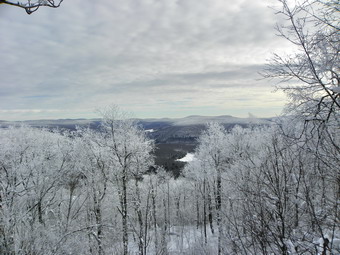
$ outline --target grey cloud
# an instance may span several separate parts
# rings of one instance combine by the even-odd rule
[[[0,108],[7,109],[31,108],[39,105],[49,108],[71,109],[92,107],[93,102],[106,101],[110,97],[130,98],[131,103],[146,91],[151,105],[155,98],[166,97],[167,101],[184,102],[183,97],[203,98],[207,92],[213,98],[214,93],[219,94],[221,89],[261,86],[259,82],[249,82],[258,78],[257,72],[261,70],[264,59],[263,54],[270,45],[274,45],[277,40],[271,30],[273,16],[261,1],[191,0],[182,1],[130,0],[102,1],[98,3],[74,0],[63,2],[62,6],[55,10],[47,8],[29,16],[14,8],[0,8],[3,17],[0,27],[0,36],[3,44],[0,50],[0,95],[1,99]]]
[[[173,74],[168,76],[177,79],[194,80],[192,81],[200,80],[198,81],[207,80],[221,80],[230,81],[235,79],[244,78],[250,78],[255,79],[253,78],[258,77],[258,72],[262,70],[263,70],[263,65],[244,65],[244,66],[237,68],[237,67],[232,70],[220,71],[215,71],[195,73]]]

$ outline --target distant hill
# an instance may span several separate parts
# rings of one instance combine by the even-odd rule
[[[0,121],[0,127],[7,127],[12,125],[16,126],[21,125],[28,125],[33,127],[56,128],[75,130],[77,126],[82,126],[80,127],[88,126],[95,129],[99,127],[102,120],[98,119],[43,119],[41,120],[36,120],[14,121]]]
[[[139,124],[146,130],[151,130],[148,135],[157,142],[155,143],[194,143],[195,145],[197,139],[202,132],[206,127],[207,123],[214,122],[222,124],[225,128],[230,129],[236,125],[239,125],[245,127],[251,125],[268,125],[273,122],[271,118],[239,118],[227,115],[219,116],[199,116],[196,115],[183,118],[165,119],[138,119]]]
[[[236,125],[246,126],[253,125],[267,125],[272,122],[272,118],[239,118],[228,115],[218,116],[201,116],[195,115],[182,118],[136,119],[136,121],[143,129],[147,131],[149,137],[153,139],[158,143],[180,143],[195,144],[196,140],[209,122],[216,122],[222,124],[228,129],[229,129]],[[36,127],[57,128],[75,130],[77,126],[84,127],[89,127],[94,129],[98,129],[101,123],[100,119],[57,119],[55,120],[37,120],[15,121],[0,121],[0,127],[7,127],[11,125],[19,125],[24,124]]]

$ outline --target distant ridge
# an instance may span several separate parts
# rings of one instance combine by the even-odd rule
[[[182,118],[166,119],[139,119],[138,121],[142,127],[146,130],[154,130],[148,135],[158,143],[180,143],[195,144],[202,131],[206,129],[206,124],[212,122],[216,122],[222,125],[229,130],[236,125],[239,125],[245,127],[252,125],[269,125],[273,122],[272,118],[239,118],[228,115],[216,116],[204,116],[195,115]]]
[[[270,121],[268,119],[256,118],[242,118],[234,117],[230,115],[212,116],[206,116],[192,115],[194,116],[189,116],[184,118],[176,119],[173,120],[173,124],[178,126],[195,125],[203,124],[204,125],[210,122],[216,122],[222,124],[252,124],[250,123],[257,124],[269,124]]]
[[[147,135],[157,143],[170,144],[197,144],[197,139],[206,128],[206,124],[212,122],[216,122],[222,125],[229,130],[236,125],[239,125],[245,127],[252,125],[269,125],[273,122],[275,118],[239,118],[228,115],[214,116],[207,116],[193,115],[182,118],[158,118],[134,119],[142,129],[147,130],[152,130],[152,132],[147,132]],[[75,130],[77,126],[82,127],[89,127],[92,129],[99,129],[102,120],[97,118],[95,119],[60,119],[13,121],[0,121],[0,128],[5,128],[9,126],[17,126],[23,124],[39,128],[43,127],[52,129],[56,128],[63,129]]]
[[[35,120],[13,121],[0,121],[0,127],[4,128],[10,126],[26,125],[34,127],[56,128],[76,129],[76,126],[96,126],[100,124],[100,119],[82,119],[78,118],[80,119],[47,119]]]
[[[136,118],[135,121],[143,123],[167,123],[172,125],[181,126],[206,124],[210,122],[217,122],[221,124],[250,124],[255,122],[257,124],[269,124],[275,118],[242,118],[236,117],[229,115],[211,116],[191,115],[186,117],[180,118],[144,118],[146,119]],[[87,125],[100,122],[101,120],[100,118],[90,119],[81,118],[73,119],[68,119],[48,119],[32,120],[16,121],[12,121],[0,120],[1,125],[5,126],[14,125],[26,124],[32,126],[36,126],[40,127],[45,126],[47,127],[52,126],[75,125]]]

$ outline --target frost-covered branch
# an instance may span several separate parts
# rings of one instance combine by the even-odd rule
[[[25,10],[27,14],[31,14],[36,11],[41,7],[45,7],[58,8],[61,4],[64,1],[62,0],[43,0],[33,1],[29,0],[26,2],[22,2],[16,1],[18,2],[6,0],[0,0],[0,4],[5,4],[21,8],[25,9]]]

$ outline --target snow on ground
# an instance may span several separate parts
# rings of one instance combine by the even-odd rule
[[[144,131],[147,133],[152,133],[156,131],[153,129],[148,129]]]
[[[187,255],[198,255],[217,254],[218,239],[217,236],[212,234],[208,226],[207,227],[207,243],[205,243],[203,231],[203,225],[198,229],[194,226],[173,226],[170,230],[167,248],[168,248],[169,255],[176,255],[180,254]]]
[[[210,230],[209,226],[207,226],[207,239],[205,240],[203,229],[202,225],[198,230],[196,226],[172,226],[169,231],[166,235],[166,247],[168,255],[200,255],[217,254],[218,238],[216,234],[212,234]],[[150,237],[151,237],[148,241],[147,254],[160,254],[155,251],[154,235],[155,237],[153,230],[150,230]],[[129,238],[129,254],[138,254],[138,243],[132,240],[135,240],[132,235]],[[161,245],[161,229],[158,229],[158,242],[159,248]]]
[[[185,155],[186,156],[180,159],[177,159],[177,161],[185,162],[189,162],[193,161],[195,157],[194,158],[194,153],[188,153]]]

